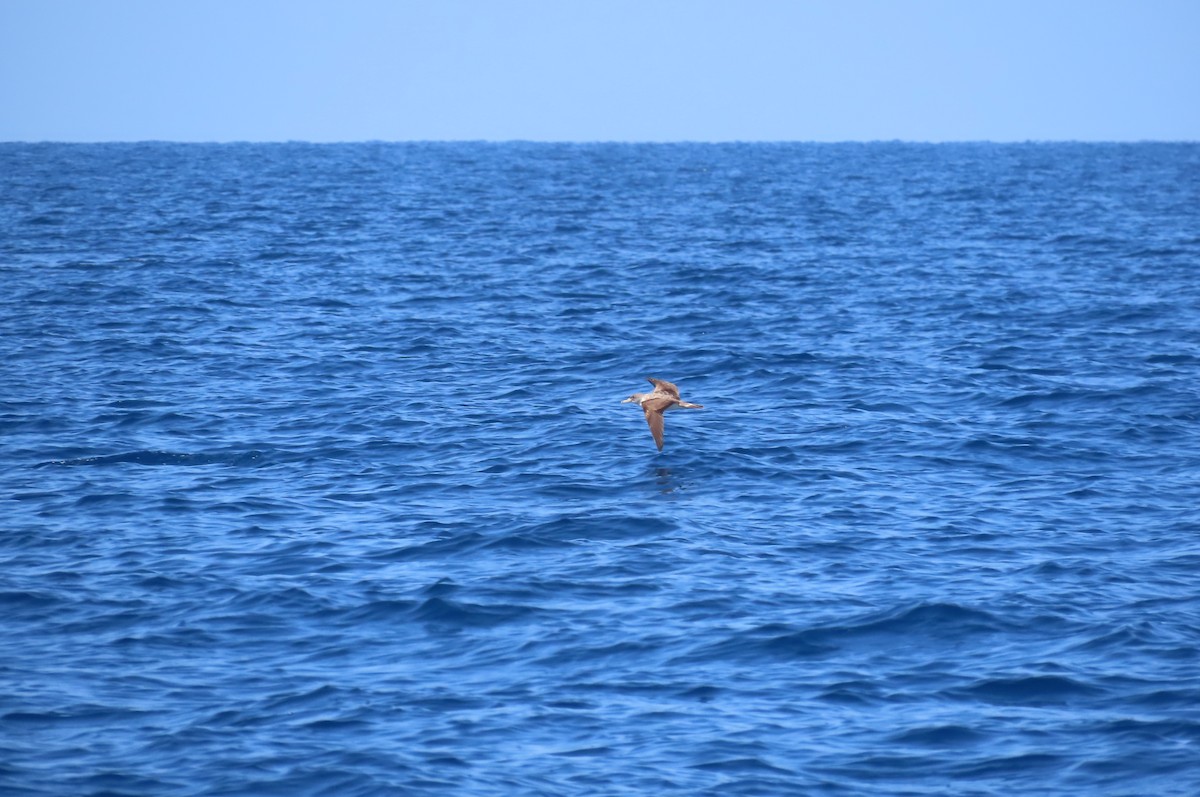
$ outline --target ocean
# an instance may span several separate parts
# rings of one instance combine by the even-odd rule
[[[22,144],[0,147],[0,792],[14,796],[505,795],[1197,795],[1200,787],[1200,144],[1081,144]],[[630,394],[650,390],[646,377],[670,380],[703,409],[668,413],[661,454]]]

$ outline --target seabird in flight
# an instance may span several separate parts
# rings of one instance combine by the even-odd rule
[[[643,410],[658,450],[662,452],[663,446],[664,412],[676,408],[699,409],[704,406],[681,400],[677,386],[670,382],[648,376],[647,380],[655,386],[651,393],[636,393],[623,400],[622,403],[637,403]]]

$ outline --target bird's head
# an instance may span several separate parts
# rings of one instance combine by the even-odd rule
[[[639,393],[634,393],[620,403],[636,403],[640,404],[642,400],[647,394]]]

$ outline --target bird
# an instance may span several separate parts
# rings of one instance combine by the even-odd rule
[[[670,382],[647,376],[648,381],[655,386],[651,393],[634,393],[620,403],[637,403],[642,409],[658,450],[662,452],[663,446],[664,412],[675,408],[702,409],[703,405],[682,401],[677,385]]]

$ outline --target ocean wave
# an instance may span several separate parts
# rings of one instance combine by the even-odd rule
[[[1200,146],[1192,145],[751,145],[373,144],[0,145],[0,217],[5,218],[0,415],[0,552],[1,792],[32,795],[721,794],[1200,794],[1197,742],[1197,407]],[[669,413],[660,454],[638,409],[619,403],[652,376],[671,380],[704,410]]]

